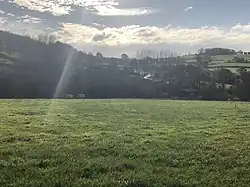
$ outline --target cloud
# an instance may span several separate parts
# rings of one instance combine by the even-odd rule
[[[69,14],[70,11],[72,10],[69,3],[71,0],[69,2],[67,1],[61,0],[55,1],[57,0],[15,0],[12,2],[22,7],[28,8],[28,9],[41,12],[50,12],[54,15],[57,16]],[[73,0],[72,1],[72,6],[73,4]]]
[[[89,11],[95,14],[103,16],[132,16],[150,14],[154,12],[151,9],[141,8],[122,9],[118,8],[119,2],[116,0],[13,0],[13,4],[14,3],[22,7],[28,8],[28,9],[41,12],[49,12],[53,14],[55,16],[68,15],[71,13],[70,12],[74,11],[74,8],[84,8]]]
[[[44,32],[48,32],[49,33],[54,32],[54,29],[53,29],[49,27],[44,24],[44,20],[40,19],[41,18],[34,17],[27,15],[23,16],[19,16],[19,17],[6,14],[5,17],[0,17],[0,24],[1,30],[23,35],[36,36]]]
[[[103,16],[133,16],[144,15],[151,14],[153,11],[149,9],[119,9],[113,6],[99,6],[94,8],[97,10],[97,14]]]
[[[67,40],[82,43],[101,45],[117,46],[118,45],[144,44],[148,44],[169,43],[167,44],[176,43],[194,45],[200,43],[222,37],[225,31],[219,28],[215,27],[204,27],[195,29],[183,28],[178,27],[176,28],[169,26],[163,28],[151,26],[144,26],[144,27],[137,25],[124,26],[119,28],[113,27],[107,27],[102,29],[94,27],[68,23],[64,23],[59,33],[64,37],[66,42]]]
[[[7,21],[7,19],[3,17],[0,17],[0,26],[3,26]]]
[[[106,33],[101,33],[103,34],[95,34],[97,35],[93,36],[92,41],[96,42],[105,40],[106,39],[107,39],[113,35],[110,34],[106,35]]]
[[[96,28],[103,29],[107,27],[106,25],[97,23],[92,23],[92,26],[93,24]]]
[[[193,49],[201,47],[227,47],[239,49],[250,50],[250,25],[235,25],[230,28],[218,27],[211,27],[207,26],[198,28],[187,28],[167,26],[167,27],[144,26],[134,25],[119,27],[120,28],[113,27],[97,28],[93,26],[88,26],[69,23],[63,23],[61,29],[57,32],[62,41],[78,46],[85,46],[93,46],[101,48],[105,48],[114,49],[118,47],[123,47],[127,49],[130,46],[177,46],[183,50],[190,51],[189,49]]]
[[[188,7],[183,10],[186,12],[187,12],[193,9],[193,7],[191,6]]]
[[[5,11],[1,10],[0,9],[0,14],[5,15],[10,17],[14,17],[15,15],[11,13],[6,13]]]
[[[28,15],[24,15],[26,16],[22,16],[17,18],[17,22],[20,22],[30,24],[35,24],[42,23],[43,20],[39,18],[30,16]]]
[[[11,13],[7,13],[8,16],[12,17],[16,16],[15,15]]]

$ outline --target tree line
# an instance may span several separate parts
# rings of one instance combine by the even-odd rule
[[[164,56],[162,51],[162,58],[156,58],[144,55],[153,53],[143,51],[140,58],[129,58],[127,54],[121,54],[121,58],[106,58],[99,52],[94,55],[77,50],[70,45],[59,42],[52,36],[42,35],[35,39],[29,37],[17,35],[0,31],[0,98],[63,98],[69,94],[76,96],[83,93],[87,98],[166,98],[189,99],[222,100],[226,100],[236,97],[245,101],[250,100],[250,74],[245,68],[239,68],[237,74],[233,73],[227,69],[219,69],[211,71],[207,68],[211,60],[211,52],[202,51],[196,55],[197,63],[189,63],[181,56],[174,55]],[[227,51],[231,53],[233,50],[222,49],[223,52]],[[218,53],[218,49],[214,52]]]

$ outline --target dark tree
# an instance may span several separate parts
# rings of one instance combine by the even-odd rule
[[[141,59],[128,59],[128,55],[124,54],[119,58],[104,58],[102,54],[98,52],[95,56],[77,50],[71,46],[60,42],[55,39],[53,35],[45,34],[39,36],[38,40],[5,32],[0,31],[0,98],[51,98],[56,97],[63,98],[67,95],[72,95],[76,97],[80,95],[87,95],[88,98],[160,98],[164,97],[195,98],[200,98],[214,100],[227,100],[228,97],[237,97],[243,100],[250,100],[250,73],[244,68],[240,68],[235,75],[228,69],[220,69],[216,71],[209,70],[209,64],[213,58],[209,55],[235,53],[233,50],[217,48],[201,50],[196,56],[197,63],[188,63],[182,56],[172,55],[163,50],[159,53],[152,50],[143,50],[137,53]],[[246,60],[241,58],[236,61],[241,62]],[[227,86],[231,87],[229,90]]]
[[[121,58],[124,59],[128,59],[129,58],[127,54],[126,55],[125,53],[121,55]]]
[[[103,58],[103,54],[99,52],[97,52],[96,55],[96,57],[101,58]]]

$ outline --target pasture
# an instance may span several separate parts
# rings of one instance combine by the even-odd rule
[[[215,62],[211,63],[208,67],[210,70],[214,70],[220,68],[225,68],[230,70],[231,72],[236,73],[237,73],[237,70],[241,67],[245,68],[248,72],[250,69],[250,63],[233,63],[219,62],[215,63],[217,62]]]
[[[230,186],[247,187],[250,183],[250,104],[241,102],[236,104],[228,102],[182,101],[153,100],[25,100],[0,100],[0,186],[10,186],[19,187],[24,186],[65,187],[74,186],[113,187],[158,187],[165,186],[169,187],[214,186],[228,187]]]
[[[243,59],[250,60],[250,55],[248,54],[237,54],[235,55],[217,55],[212,58],[214,62],[215,61],[222,61],[226,62],[230,60],[233,60],[234,57],[245,58]]]
[[[212,57],[212,62],[209,63],[208,68],[208,69],[212,71],[216,69],[221,68],[229,69],[231,72],[236,73],[237,73],[237,70],[241,67],[245,68],[248,72],[250,69],[250,63],[241,63],[229,62],[227,61],[232,61],[234,57],[241,57],[245,59],[246,60],[250,60],[250,55],[246,54],[238,54],[236,55],[217,55]],[[184,58],[183,59],[187,61],[189,63],[196,63],[197,61],[195,55],[187,55],[182,57]]]

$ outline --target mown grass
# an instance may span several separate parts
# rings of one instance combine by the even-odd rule
[[[208,67],[210,71],[213,71],[219,68],[225,68],[230,70],[231,72],[236,73],[237,73],[237,71],[240,67],[244,67],[248,71],[250,71],[250,64],[248,63],[236,63],[232,62],[230,63],[227,61],[232,61],[234,57],[242,57],[247,60],[250,60],[250,55],[240,54],[236,54],[238,55],[221,55],[213,56],[212,58],[212,62],[210,62]],[[189,63],[193,63],[197,62],[195,56],[196,55],[188,55],[182,57]]]
[[[250,71],[250,63],[227,63],[221,62],[223,63],[217,63],[211,64],[208,66],[209,70],[212,70],[210,71],[216,70],[220,68],[225,68],[229,70],[234,73],[237,73],[237,70],[242,67],[243,68],[244,68],[248,71]]]
[[[237,103],[236,108],[234,103],[226,102],[178,101],[144,100],[15,100],[0,100],[0,186],[36,186],[57,187],[86,186],[155,187],[167,186],[172,187],[197,186],[249,186],[250,182],[250,121],[249,103]]]
[[[242,67],[246,68],[250,68],[250,63],[216,63],[218,64],[213,64],[208,66],[212,68],[213,67],[223,67],[228,68],[226,67],[231,68],[237,68],[238,66],[238,68]]]
[[[250,55],[246,54],[238,54],[234,55],[217,55],[213,57],[213,60],[216,61],[225,61],[226,62],[230,60],[233,60],[234,57],[240,57],[241,59],[241,57],[247,60],[249,60],[250,59]]]

